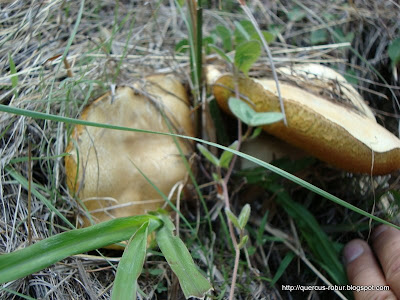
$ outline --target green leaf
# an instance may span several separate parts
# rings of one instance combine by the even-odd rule
[[[259,127],[255,128],[252,134],[249,138],[250,140],[253,139],[257,138],[261,133],[262,131],[262,127]]]
[[[310,37],[310,41],[312,45],[321,44],[326,43],[328,39],[328,35],[326,30],[324,29],[319,29],[312,32]]]
[[[18,75],[16,75],[17,73],[16,66],[14,62],[10,53],[9,54],[9,58],[10,74],[12,75],[10,79],[11,79],[12,87],[14,89],[16,89],[18,85]],[[16,90],[15,93],[16,95]]]
[[[172,270],[178,278],[181,287],[186,299],[192,297],[203,298],[207,292],[213,289],[209,282],[199,271],[194,263],[192,258],[188,250],[185,245],[179,237],[173,235],[174,226],[169,217],[165,215],[161,217],[165,225],[156,232],[156,239],[161,251],[165,257]]]
[[[200,144],[197,144],[197,148],[206,159],[216,166],[220,166],[220,162],[218,158],[213,155],[209,150]]]
[[[260,126],[275,123],[283,119],[283,114],[280,112],[256,112],[252,117],[249,122],[248,125],[253,126]]]
[[[235,41],[237,45],[250,40],[251,35],[255,32],[254,26],[252,25],[250,21],[246,20],[244,20],[240,22],[234,21],[235,26],[235,30],[234,34],[235,38]]]
[[[181,54],[188,52],[189,48],[189,41],[186,39],[182,39],[182,40],[178,42],[175,46],[175,52],[178,53],[183,53]]]
[[[249,219],[251,211],[251,208],[249,204],[246,204],[242,209],[242,210],[238,218],[239,226],[239,227],[242,231],[245,227]]]
[[[88,121],[35,111],[13,107],[8,105],[0,104],[0,111],[11,114],[20,115],[43,120],[47,120],[72,124],[117,130],[128,132],[139,132],[149,134],[155,134],[186,139],[202,143],[224,150],[230,149],[222,145],[194,137],[164,132],[160,132],[140,129],[114,125]],[[234,154],[251,161],[260,166],[301,186],[335,203],[366,217],[400,230],[400,227],[390,222],[378,217],[359,208],[337,197],[314,185],[275,166],[236,150],[231,150]],[[189,223],[187,223],[189,228],[191,228]],[[165,196],[166,201],[169,199]]]
[[[246,124],[249,124],[251,120],[256,113],[247,103],[237,98],[233,97],[232,97],[228,99],[228,104],[231,111],[236,117]]]
[[[225,150],[222,154],[220,158],[220,166],[224,168],[228,168],[230,163],[232,159],[234,154],[232,152]],[[238,141],[234,141],[229,147],[230,149],[237,150],[238,145]]]
[[[261,31],[263,36],[267,43],[272,43],[275,39],[275,35],[271,32],[263,30],[264,31]],[[260,42],[261,42],[261,38],[257,32],[256,32],[251,35],[251,39],[258,40]]]
[[[320,227],[317,221],[311,213],[302,205],[292,200],[289,194],[281,186],[274,184],[268,186],[269,190],[276,194],[276,201],[294,220],[299,228],[303,237],[306,241],[314,256],[324,270],[329,274],[336,284],[342,285],[347,284],[346,274],[343,265],[340,260],[340,252],[336,249],[334,244]]]
[[[265,230],[265,226],[267,222],[269,213],[269,211],[267,210],[262,219],[260,223],[259,227],[257,231],[256,238],[256,242],[258,246],[262,246],[264,243],[263,239],[263,235]]]
[[[400,61],[400,36],[392,41],[388,48],[388,54],[392,62],[392,66],[396,66]]]
[[[228,218],[233,224],[236,228],[240,229],[240,225],[237,217],[227,208],[225,208],[225,213]]]
[[[211,44],[207,46],[214,51],[223,59],[229,63],[233,63],[233,60],[227,55],[226,54],[223,50],[215,45]]]
[[[332,37],[334,37],[335,42],[344,43],[342,42],[347,42],[351,43],[353,41],[355,34],[354,36],[354,32],[350,32],[345,35],[342,29],[338,28],[335,28],[334,31],[336,34]]]
[[[306,15],[305,11],[302,10],[298,8],[295,8],[288,12],[287,11],[287,15],[290,21],[295,22],[301,21]]]
[[[141,215],[132,217],[120,218],[105,222],[85,228],[73,230],[58,234],[38,242],[26,248],[7,254],[0,255],[0,284],[20,278],[41,270],[69,256],[82,253],[93,250],[112,244],[129,239],[133,233],[137,231],[143,223],[149,222],[149,232],[156,230],[162,224],[158,217],[150,215]]]
[[[212,176],[214,181],[217,182],[221,179],[219,175],[214,172],[213,171]]]
[[[292,252],[288,252],[285,256],[278,268],[278,269],[275,274],[275,275],[270,283],[271,286],[274,286],[277,281],[278,281],[289,265],[295,256],[296,255]]]
[[[222,41],[223,49],[228,52],[232,50],[232,32],[226,27],[222,25],[217,25],[215,29],[215,33],[219,36]]]
[[[215,41],[213,37],[211,36],[207,36],[202,39],[202,46],[204,47],[206,54],[210,54],[211,51],[210,46],[211,45],[215,43]]]
[[[261,47],[260,43],[256,40],[252,40],[250,41],[244,42],[237,46],[234,61],[235,66],[241,71],[246,74],[247,74],[251,67],[258,59],[261,54]]]
[[[131,238],[127,246],[119,263],[115,279],[111,300],[126,299],[136,299],[137,284],[137,280],[141,273],[145,261],[146,253],[147,241],[149,222],[145,222],[135,233]]]
[[[241,249],[245,246],[248,241],[249,238],[248,235],[246,235],[242,237],[238,245],[238,248]]]

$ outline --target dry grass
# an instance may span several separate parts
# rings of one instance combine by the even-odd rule
[[[142,1],[86,0],[82,12],[79,1],[16,1],[0,1],[0,103],[22,108],[76,118],[88,102],[117,85],[126,84],[155,72],[174,72],[190,85],[188,56],[176,56],[174,46],[187,35],[183,20],[176,10],[174,1]],[[298,1],[309,9],[299,21],[289,21],[287,14],[299,7],[297,1],[256,1],[248,3],[261,27],[265,29],[272,24],[279,25],[281,30],[271,48],[275,60],[278,65],[301,61],[328,63],[344,74],[351,71],[361,93],[375,111],[379,121],[392,131],[398,133],[400,88],[393,74],[387,52],[389,42],[400,34],[400,8],[396,1]],[[27,221],[28,191],[9,171],[13,170],[24,178],[28,178],[27,168],[28,142],[32,143],[33,169],[33,181],[41,195],[47,199],[64,215],[72,221],[78,205],[66,189],[62,156],[72,128],[65,124],[0,113],[0,253],[6,253],[28,246],[28,222],[32,223],[33,241],[42,239],[64,230],[67,226],[33,194],[32,199],[32,217]],[[257,247],[254,255],[243,256],[239,272],[237,299],[286,299],[290,295],[280,289],[280,284],[321,284],[322,273],[319,277],[300,261],[302,257],[323,272],[308,255],[294,224],[271,200],[272,195],[253,187],[243,187],[243,180],[237,176],[232,183],[232,205],[238,212],[244,201],[251,201],[253,211],[250,223],[256,229],[266,209],[271,210],[267,230],[271,237],[285,238],[287,244],[272,241]],[[45,299],[109,299],[117,260],[99,257],[95,252],[88,256],[75,256],[26,278],[3,285],[3,287],[31,297]],[[373,199],[378,200],[374,214],[396,221],[397,207],[389,213],[378,198],[388,190],[399,190],[399,173],[373,179],[374,189],[368,176],[355,176],[332,169],[321,163],[315,163],[295,174],[367,211],[372,211]],[[223,223],[217,217],[213,222],[213,236],[202,222],[198,222],[199,236],[206,248],[207,254],[182,229],[180,233],[203,270],[207,270],[215,289],[215,298],[229,290],[232,255],[223,238]],[[366,238],[368,234],[368,220],[286,182],[282,182],[294,197],[310,210],[335,242],[343,243],[356,236]],[[150,251],[140,286],[145,295],[153,299],[179,299],[176,280],[156,252]],[[223,3],[223,11],[218,10],[218,1],[210,1],[210,7],[204,10],[204,35],[209,34],[218,23],[233,28],[234,21],[245,18],[235,1]],[[336,26],[346,33],[355,33],[351,44],[355,52],[341,45],[329,33],[325,45],[310,45],[310,33],[318,29]],[[256,276],[273,277],[290,245],[298,252],[298,261],[290,266],[276,286],[272,287]],[[192,222],[204,219],[204,213],[195,202],[185,213]],[[210,209],[218,207],[215,189],[206,185],[203,191]],[[261,60],[252,71],[255,76],[268,69],[266,60]],[[18,84],[14,88],[10,66],[10,55],[16,66]],[[0,299],[19,299],[7,290],[0,290]],[[371,65],[384,77],[386,83],[372,70]],[[207,183],[207,179],[200,174],[199,183]],[[306,294],[292,294],[293,298],[302,297]],[[105,251],[107,257],[118,253]],[[385,197],[384,201],[393,202],[393,198]],[[366,184],[360,188],[359,180]],[[64,53],[66,60],[60,60]],[[310,298],[319,295],[308,294]]]

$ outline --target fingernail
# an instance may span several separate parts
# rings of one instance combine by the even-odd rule
[[[345,247],[343,252],[345,263],[348,264],[350,263],[359,257],[364,251],[364,249],[362,245],[357,241],[353,241],[348,244]]]
[[[386,231],[389,227],[385,225],[381,225],[377,227],[374,231],[371,237],[373,240],[377,238],[382,232]]]

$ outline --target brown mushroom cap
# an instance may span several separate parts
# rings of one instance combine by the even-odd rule
[[[72,193],[77,194],[91,214],[96,223],[114,218],[143,214],[157,209],[165,204],[163,199],[145,178],[140,174],[139,169],[167,196],[174,185],[185,178],[187,171],[176,145],[172,137],[155,134],[122,131],[77,125],[74,129],[69,145],[66,150],[70,155],[65,158],[65,163],[68,187]],[[147,77],[145,89],[149,97],[135,93],[131,87],[121,87],[117,89],[112,102],[110,92],[104,95],[96,100],[84,110],[81,119],[88,121],[162,132],[170,132],[166,123],[160,111],[164,113],[178,133],[193,136],[194,132],[187,94],[181,83],[171,75],[162,75]],[[184,154],[189,154],[192,150],[191,144],[186,141],[178,141]],[[84,227],[90,225],[90,221],[83,216]]]
[[[280,122],[270,125],[264,126],[263,129],[273,135],[282,139],[335,166],[351,172],[356,172],[378,174],[386,174],[400,169],[400,140],[370,117],[339,103],[334,103],[324,98],[303,90],[291,84],[280,82],[280,88],[282,93],[288,126]],[[274,80],[266,79],[259,80],[247,78],[239,78],[237,82],[240,94],[254,105],[254,109],[259,112],[274,111],[280,111],[279,101],[276,90],[276,84]],[[213,91],[218,103],[225,111],[229,113],[228,100],[234,93],[235,82],[232,76],[228,74],[221,77],[215,81]]]

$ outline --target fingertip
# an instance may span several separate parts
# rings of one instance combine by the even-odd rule
[[[384,225],[380,225],[374,229],[373,234],[372,232],[371,238],[372,240],[376,240],[380,235],[388,229],[390,228],[389,226],[382,224]]]
[[[359,257],[364,253],[364,247],[363,242],[364,241],[356,239],[358,240],[353,240],[346,245],[343,251],[344,260],[346,265],[350,263]]]

